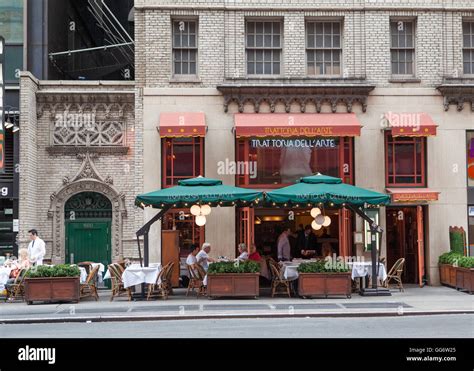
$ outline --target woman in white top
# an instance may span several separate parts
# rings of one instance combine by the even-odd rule
[[[248,260],[248,252],[245,243],[241,243],[238,245],[238,249],[239,255],[235,260],[244,261]]]

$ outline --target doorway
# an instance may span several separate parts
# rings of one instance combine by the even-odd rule
[[[387,207],[386,211],[387,227],[387,266],[389,270],[397,260],[401,258],[405,258],[405,264],[402,279],[403,283],[411,283],[423,286],[425,281],[425,248],[424,244],[425,226],[425,213],[424,206],[406,206],[402,207]]]

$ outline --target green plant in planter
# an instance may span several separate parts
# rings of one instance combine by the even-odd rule
[[[458,264],[458,262],[462,257],[463,259],[463,255],[453,251],[451,251],[440,255],[438,260],[439,264],[447,264],[451,265]]]
[[[318,261],[306,262],[300,264],[297,269],[299,273],[336,273],[341,272],[345,273],[350,271],[350,268],[346,265],[342,263],[332,264],[327,263],[325,260],[316,260]]]
[[[80,271],[78,267],[74,265],[62,264],[58,265],[52,266],[47,266],[43,265],[35,267],[31,269],[26,273],[26,277],[33,278],[37,278],[60,277],[73,277],[80,276]]]
[[[215,274],[228,273],[256,273],[260,271],[260,264],[254,261],[249,261],[242,262],[218,262],[210,264],[208,270],[209,275]]]
[[[474,268],[474,257],[468,257],[464,256],[460,258],[458,262],[458,266],[464,268]]]

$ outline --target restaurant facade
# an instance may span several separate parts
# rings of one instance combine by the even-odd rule
[[[391,195],[390,206],[366,211],[385,229],[378,248],[389,269],[400,256],[406,258],[405,282],[439,284],[437,257],[449,249],[449,225],[472,229],[470,184],[468,179],[469,137],[474,129],[474,8],[468,0],[436,6],[436,0],[422,5],[391,2],[359,0],[349,6],[336,1],[290,3],[278,0],[260,5],[250,1],[212,2],[135,0],[135,82],[103,85],[99,82],[45,84],[26,74],[22,76],[22,124],[33,130],[22,139],[20,150],[20,193],[20,233],[24,244],[28,227],[39,225],[56,261],[67,260],[69,236],[66,215],[87,215],[88,205],[99,205],[112,227],[113,253],[103,252],[112,261],[121,256],[138,259],[134,232],[157,212],[152,208],[139,209],[133,205],[135,195],[175,185],[180,180],[198,176],[221,179],[225,184],[254,189],[270,190],[290,185],[303,176],[319,173],[340,178],[346,183]],[[169,231],[176,231],[180,256],[186,256],[191,243],[211,242],[213,256],[235,257],[237,243],[254,244],[265,255],[276,255],[276,240],[284,226],[296,233],[311,222],[310,206],[303,203],[294,206],[253,204],[246,207],[213,207],[205,225],[198,226],[188,209],[172,209],[150,229],[150,262],[159,261],[166,252]],[[370,257],[369,237],[365,223],[346,209],[325,209],[332,223],[316,232],[318,243],[328,242],[336,255]],[[98,124],[110,121],[122,122],[123,142],[108,136],[105,142],[73,143],[54,126],[55,114],[71,113],[68,105],[81,112],[93,111],[87,104],[98,99],[113,106],[97,105]],[[77,193],[90,190],[64,191],[83,179],[96,186],[86,198],[69,201]],[[72,153],[81,147],[79,162]],[[32,155],[39,162],[29,163]]]

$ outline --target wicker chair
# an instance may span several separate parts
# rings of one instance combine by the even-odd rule
[[[112,292],[110,300],[111,302],[115,296],[119,296],[123,293],[127,293],[128,299],[130,302],[131,298],[131,292],[130,288],[124,288],[123,284],[122,275],[124,270],[122,266],[116,263],[108,265],[108,267],[110,274],[112,286]]]
[[[197,289],[197,297],[199,297],[199,295],[204,295],[205,293],[205,289],[203,281],[205,276],[205,272],[199,264],[195,264],[194,268],[188,264],[187,267],[189,274],[190,279],[186,293],[187,297],[190,291],[194,292],[194,289]]]
[[[169,273],[170,267],[173,263],[169,263],[162,267],[160,271],[154,284],[148,284],[148,288],[147,301],[152,297],[161,297],[166,300],[168,295],[166,277]]]
[[[271,261],[269,261],[269,264],[272,275],[272,281],[271,285],[272,289],[272,296],[273,298],[279,287],[283,287],[287,290],[285,290],[288,295],[288,297],[291,297],[290,286],[290,281],[282,277],[282,273],[280,268],[279,268],[278,264]]]
[[[99,267],[99,265],[96,266],[96,267],[91,270],[90,271],[88,275],[85,283],[81,284],[80,289],[80,299],[91,296],[95,298],[96,302],[98,300],[98,296],[96,284]]]
[[[29,268],[24,268],[19,271],[19,272],[13,283],[6,286],[6,294],[5,301],[13,301],[19,297],[23,300],[24,300],[25,287],[24,286],[24,281],[27,271],[28,273]]]
[[[174,262],[171,262],[167,264],[165,273],[163,274],[162,281],[163,288],[166,292],[166,297],[172,294],[173,291],[172,286],[172,275],[175,264]]]
[[[400,291],[404,291],[403,285],[402,282],[402,276],[404,267],[405,259],[403,258],[399,258],[394,264],[390,270],[387,275],[387,277],[384,283],[386,288],[389,288],[390,281],[395,281],[399,290]]]

